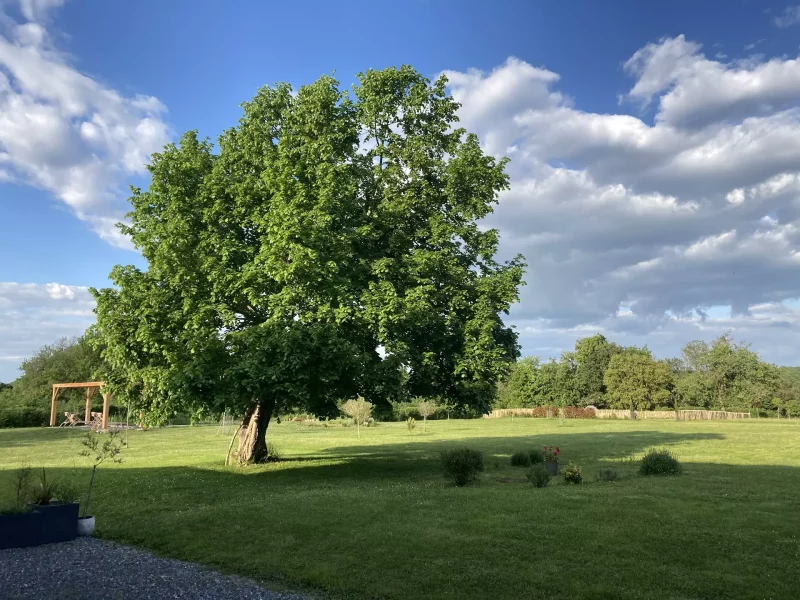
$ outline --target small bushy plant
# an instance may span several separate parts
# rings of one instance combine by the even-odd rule
[[[483,452],[465,447],[443,451],[441,455],[442,466],[445,478],[452,479],[457,486],[463,486],[472,481],[477,480],[479,473],[484,470],[483,457]]]
[[[645,454],[641,461],[639,469],[639,473],[644,476],[653,475],[678,475],[681,471],[681,465],[677,458],[667,449],[659,449],[651,448]]]
[[[530,468],[526,474],[528,479],[535,487],[540,488],[545,487],[550,483],[551,476],[547,469],[543,463],[537,463]]]
[[[583,480],[582,479],[582,472],[580,467],[571,462],[569,462],[566,468],[562,472],[563,477],[566,484],[581,484]]]
[[[602,482],[613,482],[617,480],[618,476],[618,472],[613,468],[609,468],[608,467],[599,469],[596,475],[597,481]]]
[[[271,442],[267,442],[267,462],[277,462],[281,460],[281,454],[279,450],[275,445],[275,444]]]
[[[408,429],[409,433],[411,433],[416,426],[416,422],[414,418],[413,417],[409,417],[406,421],[406,425]]]
[[[511,465],[517,467],[525,467],[530,466],[531,462],[530,453],[525,451],[517,451],[512,454],[511,459]]]
[[[536,464],[543,463],[545,460],[544,452],[538,448],[536,449],[532,449],[529,453],[529,458],[530,464],[534,465]]]

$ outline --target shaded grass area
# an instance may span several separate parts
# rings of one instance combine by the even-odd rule
[[[98,474],[93,510],[102,537],[145,547],[168,556],[205,563],[221,570],[288,586],[319,589],[341,598],[624,598],[661,599],[706,598],[795,598],[800,588],[795,570],[800,558],[800,423],[768,421],[732,422],[660,422],[496,419],[429,423],[427,433],[407,431],[402,422],[363,429],[359,440],[354,429],[313,427],[291,423],[270,426],[270,437],[287,459],[279,463],[248,468],[222,467],[229,437],[215,427],[177,428],[131,433],[123,464],[110,466]],[[52,467],[61,475],[89,478],[78,455],[80,432],[60,430],[0,430],[0,499],[11,496],[11,471],[23,462]],[[513,451],[559,444],[564,464],[570,460],[582,466],[587,485],[535,488],[524,480],[524,470],[509,466]],[[463,488],[452,487],[440,476],[439,451],[464,444],[485,451],[487,468],[479,483]],[[638,478],[634,459],[653,446],[670,448],[684,464],[680,477]],[[612,483],[594,483],[596,470],[610,465],[619,471],[621,479]]]

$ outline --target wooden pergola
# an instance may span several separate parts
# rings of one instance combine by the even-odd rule
[[[91,404],[94,394],[105,385],[103,381],[97,381],[93,382],[61,383],[53,384],[50,419],[50,427],[56,426],[56,406],[58,397],[62,389],[81,388],[86,388],[85,421],[88,425],[91,421]],[[103,399],[102,424],[102,429],[107,431],[110,400],[111,394],[101,392]]]

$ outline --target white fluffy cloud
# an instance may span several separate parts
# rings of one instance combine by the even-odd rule
[[[800,355],[791,342],[800,332],[799,312],[786,303],[800,297],[800,60],[788,57],[727,62],[706,58],[700,45],[681,36],[646,45],[625,62],[624,69],[633,79],[629,92],[620,99],[635,114],[601,114],[582,111],[558,89],[559,75],[513,58],[491,72],[446,72],[453,95],[463,104],[460,114],[463,125],[479,134],[488,152],[510,156],[511,185],[489,223],[502,231],[504,252],[525,254],[529,264],[526,289],[512,316],[520,327],[525,351],[556,354],[580,336],[599,330],[640,343],[648,342],[659,352],[676,352],[683,342],[733,328],[737,334],[758,341],[765,356],[783,362],[798,362]],[[649,106],[655,107],[653,119],[633,116]]]
[[[94,321],[94,300],[86,287],[72,286],[54,283],[40,285],[11,282],[0,282],[0,381],[6,382],[11,381],[19,375],[17,368],[21,361],[35,353],[39,348],[62,337],[80,336]]]
[[[120,236],[114,225],[125,213],[123,186],[132,175],[143,174],[151,153],[161,148],[169,140],[170,131],[163,119],[165,108],[155,97],[138,95],[127,97],[76,70],[65,56],[56,50],[44,25],[49,10],[62,4],[61,0],[20,0],[20,12],[29,21],[19,24],[0,13],[0,110],[0,179],[21,181],[52,193],[106,240],[116,245],[127,247],[129,242]]]

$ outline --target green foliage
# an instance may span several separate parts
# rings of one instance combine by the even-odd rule
[[[681,465],[677,458],[667,449],[659,449],[651,448],[645,454],[640,462],[639,473],[644,476],[655,475],[676,475],[681,473]]]
[[[527,451],[517,451],[512,454],[510,462],[512,466],[519,467],[525,467],[530,466],[531,462],[531,454]]]
[[[539,464],[535,464],[527,471],[526,476],[529,481],[537,488],[542,488],[547,486],[551,480],[551,476],[544,464],[540,463]]]
[[[529,451],[529,458],[530,464],[537,464],[545,462],[545,456],[543,451],[537,448]]]
[[[444,476],[449,479],[452,479],[457,486],[463,486],[477,479],[480,472],[484,471],[483,452],[476,450],[464,447],[466,448],[451,449],[441,452],[441,460]]]
[[[52,344],[44,346],[32,357],[24,361],[20,368],[23,374],[11,385],[3,384],[0,394],[0,428],[11,427],[36,427],[48,424],[50,416],[50,402],[53,382],[90,381],[101,379],[106,367],[98,351],[94,346],[96,341],[94,333],[90,331],[82,337],[74,339],[63,338]],[[79,412],[83,414],[85,399],[84,390],[76,389],[62,390],[59,396],[59,417],[63,419],[63,411]]]
[[[606,391],[604,379],[605,372],[613,356],[620,353],[622,349],[616,344],[607,340],[604,335],[599,334],[577,340],[575,346],[575,384],[582,398],[586,398],[587,404],[602,405]]]
[[[614,407],[635,410],[648,410],[658,405],[668,404],[673,384],[672,371],[667,364],[654,360],[647,349],[630,348],[612,357],[604,376],[609,401]]]
[[[47,505],[57,497],[58,487],[56,482],[52,479],[48,480],[44,466],[39,473],[39,480],[31,485],[28,494],[31,503],[41,505]]]
[[[581,484],[583,480],[582,475],[582,471],[580,467],[571,462],[569,462],[567,466],[561,471],[565,484]]]
[[[500,191],[508,187],[505,162],[484,154],[477,137],[456,127],[458,105],[447,93],[444,77],[432,83],[410,67],[362,73],[350,96],[329,76],[294,91],[286,84],[262,88],[244,108],[239,124],[220,135],[217,152],[193,131],[151,157],[149,189],[133,189],[127,232],[149,267],[116,266],[111,273],[112,287],[97,291],[97,328],[105,345],[103,355],[113,368],[108,380],[111,391],[145,409],[149,420],[161,423],[176,412],[201,408],[213,414],[243,413],[257,401],[274,405],[279,414],[303,409],[324,417],[337,413],[337,400],[361,394],[380,403],[419,395],[438,396],[483,411],[490,406],[496,381],[518,354],[517,335],[500,318],[517,299],[523,268],[521,256],[503,264],[495,260],[500,234],[477,224],[492,211]]]
[[[31,467],[27,465],[24,465],[15,471],[14,479],[15,501],[15,505],[19,510],[27,504],[32,477],[33,472]]]
[[[271,442],[267,442],[267,462],[278,462],[282,460],[282,456],[281,453],[275,444]]]
[[[596,477],[597,482],[615,482],[618,478],[618,472],[616,469],[609,467],[603,467],[597,470]]]
[[[414,418],[413,417],[409,417],[406,421],[406,426],[409,432],[410,434],[416,426],[416,422]]]
[[[31,406],[29,405],[15,406],[0,404],[0,428],[25,427],[39,427],[49,425],[50,409],[40,405]]]

